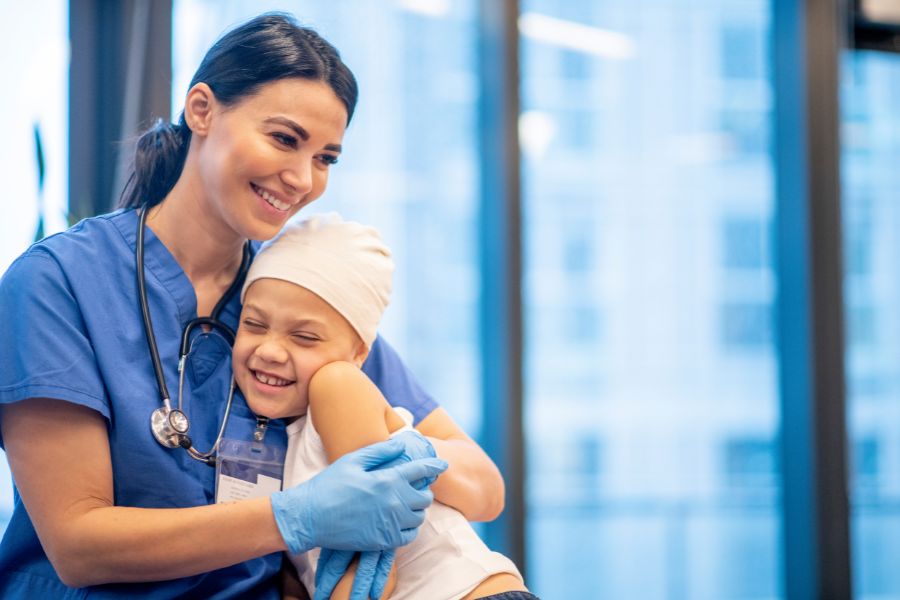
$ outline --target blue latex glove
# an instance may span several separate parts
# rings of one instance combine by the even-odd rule
[[[371,551],[359,553],[345,550],[333,550],[322,548],[316,570],[314,600],[329,600],[335,587],[347,570],[353,558],[359,556],[357,567],[349,600],[379,600],[384,592],[395,556],[395,550]]]
[[[385,465],[386,467],[425,458],[436,458],[436,453],[432,444],[420,433],[414,430],[408,430],[396,435],[393,439],[401,440],[404,444],[404,451],[401,456]],[[422,490],[431,485],[436,480],[437,475],[431,477],[427,477],[411,483],[417,489]]]
[[[276,523],[289,551],[294,555],[318,547],[346,550],[388,550],[408,543],[415,538],[418,526],[424,521],[424,510],[431,504],[433,497],[429,490],[417,490],[409,483],[437,476],[447,468],[447,462],[434,458],[421,459],[386,469],[375,468],[401,456],[405,448],[401,440],[393,439],[363,448],[342,457],[309,481],[271,496],[271,502]]]
[[[360,552],[350,600],[379,599],[383,593],[394,559],[394,550]],[[316,591],[314,600],[330,598],[334,588],[343,576],[357,552],[322,548],[316,571]],[[436,458],[436,453],[431,443],[417,431],[411,430],[396,435],[393,439],[401,441],[405,447],[402,455],[376,468],[381,469],[404,464],[421,459]],[[436,480],[437,474],[414,481],[411,485],[418,490],[424,490]]]

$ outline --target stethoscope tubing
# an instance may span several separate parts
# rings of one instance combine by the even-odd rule
[[[145,282],[144,263],[144,231],[148,210],[145,206],[140,212],[139,222],[137,232],[135,257],[139,300],[147,342],[150,353],[159,392],[163,403],[167,408],[171,408],[170,403],[170,395],[166,384],[153,328]]]
[[[149,207],[144,206],[140,211],[137,228],[135,257],[139,300],[148,347],[163,408],[155,410],[151,418],[151,427],[157,440],[166,448],[183,447],[191,457],[211,465],[215,464],[213,456],[216,452],[225,430],[230,414],[235,387],[235,382],[232,375],[227,401],[221,424],[212,447],[208,452],[201,452],[194,448],[190,439],[186,434],[190,424],[186,425],[183,431],[177,432],[175,446],[169,438],[168,444],[158,435],[156,413],[162,410],[166,420],[159,423],[167,422],[169,414],[176,410],[187,424],[189,420],[183,410],[183,391],[185,362],[192,346],[191,333],[196,327],[204,326],[218,331],[232,347],[235,340],[235,332],[218,318],[221,312],[230,300],[243,284],[252,258],[249,241],[244,246],[241,264],[235,279],[216,304],[209,317],[196,317],[186,324],[182,333],[178,369],[179,376],[178,389],[178,407],[173,410],[153,329],[145,281],[144,256],[144,231]],[[171,435],[170,430],[163,438]]]

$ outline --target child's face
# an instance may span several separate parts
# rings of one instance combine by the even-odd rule
[[[252,283],[246,293],[233,353],[233,368],[236,381],[251,408],[256,414],[273,418],[305,415],[308,405],[308,383],[315,372],[325,364],[336,361],[346,361],[361,364],[367,352],[366,347],[347,321],[323,299],[301,286],[277,279],[263,278]]]

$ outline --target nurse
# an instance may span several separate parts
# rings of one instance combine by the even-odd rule
[[[337,462],[308,483],[264,497],[214,504],[215,470],[180,448],[164,448],[150,432],[150,414],[162,405],[138,301],[135,259],[140,211],[146,210],[143,257],[147,302],[165,384],[177,391],[179,345],[183,327],[196,316],[214,314],[232,330],[237,326],[240,299],[227,293],[238,277],[247,241],[271,239],[291,216],[323,193],[357,100],[356,81],[331,45],[284,14],[264,14],[227,33],[209,50],[192,81],[178,125],[158,124],[140,139],[123,210],[84,221],[29,248],[0,280],[0,431],[17,489],[13,517],[0,545],[0,598],[118,598],[123,597],[278,598],[277,576],[283,550],[299,551],[318,546],[382,558],[366,562],[384,568],[393,548],[411,541],[433,495],[410,484],[440,475],[473,492],[442,499],[473,520],[493,519],[503,507],[503,482],[495,466],[417,384],[395,353],[382,339],[376,341],[364,369],[392,403],[410,409],[424,434],[439,433],[449,442],[414,436],[365,448]],[[231,383],[230,346],[217,333],[196,327],[185,369],[184,406],[194,447],[204,451],[214,445]],[[224,437],[250,440],[257,422],[238,392]],[[284,425],[272,422],[264,443],[284,447]],[[369,572],[376,597],[382,579]]]

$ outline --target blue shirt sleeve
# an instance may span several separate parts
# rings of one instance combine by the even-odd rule
[[[81,310],[56,259],[39,248],[33,247],[14,262],[0,281],[0,403],[8,404],[31,398],[43,397],[63,400],[93,408],[109,419],[109,410],[104,387],[90,339],[86,334]]]
[[[412,413],[414,418],[414,425],[418,423],[438,407],[437,403],[423,388],[404,364],[396,352],[382,337],[378,336],[373,344],[367,359],[362,367],[363,372],[374,382],[391,405],[404,407]]]

